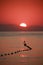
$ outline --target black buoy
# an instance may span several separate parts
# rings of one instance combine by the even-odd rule
[[[6,56],[8,54],[5,53],[4,55]]]
[[[13,55],[13,52],[10,54]]]
[[[21,51],[19,50],[16,52],[19,53]]]
[[[3,56],[3,54],[0,55]]]
[[[32,48],[29,49],[32,50]]]
[[[9,52],[8,55],[10,55]]]
[[[24,40],[24,46],[26,46],[26,42]]]
[[[13,52],[16,54],[18,52]]]

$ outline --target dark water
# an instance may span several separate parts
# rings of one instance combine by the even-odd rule
[[[0,32],[0,55],[3,54],[3,55],[4,56],[0,56],[0,65],[43,65],[43,32]],[[27,45],[28,45],[33,48],[31,49],[33,50],[25,51],[11,55],[11,51],[12,52],[16,52],[14,51],[21,50],[26,49],[26,48],[23,44],[24,39],[27,43]],[[8,54],[9,52],[10,55],[5,56],[4,54],[7,53]]]

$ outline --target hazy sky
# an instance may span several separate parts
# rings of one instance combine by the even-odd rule
[[[1,11],[0,9],[1,13],[0,24],[15,24],[19,25],[21,22],[25,22],[26,23],[30,26],[31,25],[38,25],[43,26],[43,0],[0,0],[1,5],[0,3],[1,7]]]

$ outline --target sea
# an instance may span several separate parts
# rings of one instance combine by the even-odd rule
[[[31,32],[26,31],[28,32],[22,31],[20,32],[0,32],[0,65],[43,65],[43,31],[38,31],[40,32],[37,31],[33,32],[35,31]],[[28,48],[24,46],[24,42],[25,40],[26,44],[32,48],[32,50],[24,51],[22,51],[28,49]]]

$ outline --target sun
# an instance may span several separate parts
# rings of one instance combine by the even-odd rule
[[[27,27],[27,24],[25,23],[20,23],[19,27],[20,26],[23,27]]]

